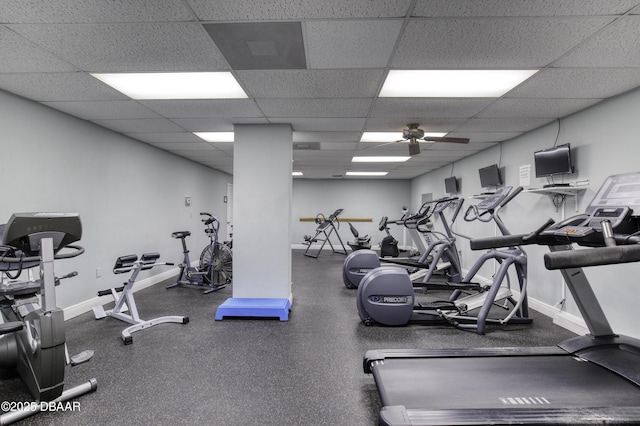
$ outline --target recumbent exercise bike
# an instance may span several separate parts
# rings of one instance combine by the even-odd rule
[[[197,267],[192,266],[185,238],[191,235],[190,231],[180,231],[172,233],[172,237],[181,240],[183,249],[183,262],[179,265],[180,271],[176,282],[167,286],[167,288],[171,288],[179,286],[185,286],[206,287],[205,294],[219,290],[223,288],[232,281],[232,251],[229,244],[218,242],[218,235],[220,224],[219,220],[210,213],[203,212],[199,214],[203,216],[202,221],[206,225],[205,233],[209,236],[210,242],[202,251],[200,256],[199,263]]]
[[[8,369],[16,369],[36,402],[24,405],[21,409],[0,415],[0,424],[9,424],[40,412],[42,402],[62,403],[97,389],[97,382],[95,378],[64,391],[65,369],[67,365],[76,366],[92,359],[93,351],[84,351],[72,357],[68,353],[65,338],[64,311],[56,306],[55,289],[62,279],[77,276],[76,271],[59,278],[54,275],[54,261],[76,257],[84,253],[84,248],[73,243],[81,239],[82,228],[79,216],[74,213],[14,213],[4,227],[2,237],[3,245],[0,249],[0,271],[3,275],[0,285],[0,308],[3,322],[0,326],[0,367]],[[26,271],[29,279],[22,281],[17,279]],[[39,266],[39,276],[34,277],[33,270]]]

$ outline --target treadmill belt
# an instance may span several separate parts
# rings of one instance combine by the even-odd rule
[[[384,406],[403,406],[407,409],[426,409],[431,410],[525,408],[532,409],[584,407],[640,407],[640,388],[623,378],[595,364],[583,361],[571,356],[519,356],[515,357],[492,357],[388,359],[371,367]]]

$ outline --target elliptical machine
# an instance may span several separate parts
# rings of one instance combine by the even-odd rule
[[[436,272],[444,271],[445,277],[450,283],[461,281],[460,272],[460,262],[455,244],[455,238],[444,214],[444,210],[455,203],[455,209],[451,221],[451,225],[455,221],[464,201],[456,197],[448,197],[424,203],[416,214],[407,216],[395,222],[403,225],[410,230],[423,235],[428,244],[419,258],[386,258],[381,250],[380,258],[374,250],[365,250],[350,254],[346,259],[343,268],[343,282],[347,288],[354,289],[358,287],[362,279],[369,271],[378,267],[385,263],[396,264],[411,269],[411,282],[421,281],[423,287],[428,287],[431,279]],[[444,234],[434,231],[429,225],[430,219],[434,214],[438,215],[444,227]],[[387,218],[384,216],[380,224],[380,229],[387,229]],[[430,238],[435,234],[440,234],[440,238]]]
[[[484,335],[487,323],[513,323],[524,324],[533,322],[528,315],[528,305],[526,292],[527,264],[526,254],[520,247],[514,246],[503,249],[490,249],[478,259],[460,282],[452,285],[453,292],[448,300],[415,304],[414,284],[411,280],[406,269],[395,266],[382,266],[369,271],[359,284],[357,298],[357,307],[360,318],[367,325],[378,324],[392,326],[406,325],[411,322],[422,324],[441,324],[447,322],[462,330],[471,330]],[[465,221],[479,220],[485,222],[494,221],[503,235],[510,235],[508,230],[498,215],[499,210],[522,191],[522,187],[505,186],[476,205],[468,208],[464,216]],[[481,285],[472,281],[482,266],[489,260],[497,261],[499,266],[490,285]],[[516,301],[511,289],[502,285],[505,278],[509,280],[507,273],[512,265],[517,275],[520,295]],[[506,301],[503,307],[508,314],[501,318],[489,318],[490,311],[500,299]],[[464,286],[464,290],[473,292],[462,297],[463,289],[459,286]],[[477,315],[473,316],[468,313],[479,308]]]
[[[56,306],[55,289],[62,279],[77,276],[76,271],[59,278],[54,275],[54,261],[76,257],[85,252],[81,246],[72,244],[81,239],[82,229],[79,216],[74,213],[14,213],[4,228],[3,245],[0,249],[0,270],[3,274],[0,290],[0,307],[3,323],[0,327],[0,365],[5,368],[15,368],[37,403],[26,403],[16,411],[7,412],[0,416],[0,424],[8,424],[22,419],[41,411],[41,402],[64,402],[97,389],[97,382],[95,377],[80,385],[64,390],[65,367],[79,365],[92,359],[93,351],[86,350],[70,358],[67,350],[63,310]],[[33,278],[32,270],[35,266],[40,268],[39,278]],[[29,276],[26,281],[16,281],[25,270]]]
[[[172,233],[172,237],[181,240],[183,251],[183,261],[179,264],[180,272],[176,282],[165,287],[170,288],[186,285],[184,286],[207,287],[203,294],[207,294],[219,290],[223,288],[232,281],[232,257],[231,244],[227,244],[218,242],[218,233],[220,225],[218,218],[209,213],[204,212],[200,213],[205,227],[205,233],[209,236],[210,242],[202,251],[200,256],[198,268],[191,266],[191,261],[185,238],[191,235],[190,231],[180,231]]]

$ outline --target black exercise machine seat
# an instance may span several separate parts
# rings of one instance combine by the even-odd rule
[[[174,238],[178,239],[182,239],[186,237],[191,235],[190,231],[176,231],[178,232],[174,232],[170,235]]]

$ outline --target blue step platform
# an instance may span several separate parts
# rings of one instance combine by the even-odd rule
[[[289,312],[291,308],[291,304],[288,298],[229,298],[219,306],[216,312],[215,320],[221,320],[225,317],[277,317],[282,321],[288,321]]]

